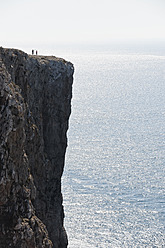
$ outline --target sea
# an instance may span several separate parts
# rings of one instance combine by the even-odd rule
[[[68,236],[70,248],[161,248],[165,247],[165,47],[128,47],[116,48],[108,46],[65,49],[61,50],[57,47],[52,53],[56,56],[63,57],[73,63],[75,68],[73,88],[72,111],[69,122],[68,139],[68,144],[65,161],[65,167],[62,179],[63,202],[65,214],[65,226]]]

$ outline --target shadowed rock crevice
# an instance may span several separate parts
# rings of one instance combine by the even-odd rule
[[[13,247],[29,248],[50,247],[63,248],[67,247],[67,236],[63,225],[64,217],[64,213],[62,204],[61,183],[61,177],[63,172],[65,155],[67,144],[67,139],[66,134],[68,127],[68,122],[71,111],[72,83],[73,83],[73,65],[69,62],[55,57],[31,56],[19,50],[0,48],[0,248]]]

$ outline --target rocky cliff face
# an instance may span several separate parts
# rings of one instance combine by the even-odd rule
[[[19,50],[0,48],[0,248],[12,247],[21,248],[49,248],[47,247],[63,248],[67,247],[67,236],[63,225],[64,213],[62,204],[61,183],[61,178],[63,171],[65,154],[67,143],[66,133],[68,128],[68,121],[71,110],[71,105],[73,74],[73,65],[69,62],[55,57],[31,56]]]

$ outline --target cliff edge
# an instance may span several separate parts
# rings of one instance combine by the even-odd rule
[[[68,127],[68,121],[71,111],[71,104],[73,75],[74,69],[71,63],[55,57],[26,55],[28,54],[15,49],[5,49],[1,47],[0,50],[0,248],[12,247],[21,248],[63,248],[67,247],[67,236],[63,225],[64,217],[61,189],[61,177],[63,172],[65,155],[67,144],[67,139],[66,134]]]

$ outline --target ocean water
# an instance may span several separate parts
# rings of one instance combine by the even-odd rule
[[[120,247],[139,248],[165,248],[165,54],[148,52],[122,52],[106,50],[92,51],[78,51],[66,54],[58,54],[73,62],[75,67],[72,106],[68,135],[68,146],[66,155],[65,168],[62,180],[62,188],[64,200],[65,224],[69,240],[69,248],[116,248]]]

